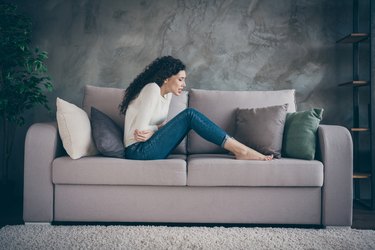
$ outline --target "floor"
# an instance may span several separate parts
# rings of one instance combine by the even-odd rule
[[[16,197],[7,197],[8,202],[1,202],[0,215],[0,228],[6,225],[12,225],[23,224],[22,215],[22,197],[14,198]],[[370,229],[375,230],[375,211],[370,210],[364,207],[359,204],[354,203],[352,228],[359,229]]]

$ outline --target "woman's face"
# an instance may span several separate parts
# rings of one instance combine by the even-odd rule
[[[172,76],[165,80],[164,84],[163,84],[168,91],[177,96],[179,96],[183,90],[186,85],[185,81],[186,77],[186,73],[185,70],[181,70],[180,72],[175,75]]]

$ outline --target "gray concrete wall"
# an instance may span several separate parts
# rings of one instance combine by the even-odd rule
[[[163,0],[157,1],[111,0],[107,1],[93,0],[52,0],[50,1],[20,1],[22,6],[32,17],[35,23],[34,41],[36,45],[49,52],[48,66],[56,88],[51,97],[51,103],[57,95],[78,104],[81,102],[83,85],[88,84],[102,86],[127,87],[129,82],[151,61],[158,56],[170,54],[183,60],[188,65],[188,88],[195,88],[229,90],[264,90],[294,88],[297,90],[297,103],[300,110],[312,107],[322,107],[326,109],[325,122],[338,123],[347,119],[346,112],[341,109],[342,101],[336,87],[338,82],[346,77],[337,75],[337,48],[334,42],[350,30],[340,26],[352,25],[350,20],[338,20],[340,8],[345,11],[345,4],[340,1],[307,0],[219,1]]]
[[[54,119],[55,100],[57,96],[79,105],[82,99],[83,87],[87,84],[126,88],[131,80],[151,61],[160,55],[172,55],[184,61],[188,67],[188,89],[193,88],[224,90],[259,90],[296,89],[298,110],[303,110],[312,107],[325,108],[324,123],[351,125],[351,89],[337,87],[338,83],[347,81],[351,78],[350,47],[336,45],[335,41],[351,31],[351,1],[303,0],[239,0],[235,1],[221,0],[146,0],[142,1],[128,0],[14,0],[34,21],[34,30],[33,43],[49,53],[48,66],[55,88],[54,92],[48,95],[53,112],[49,114],[39,107],[27,114],[27,124]],[[19,179],[22,174],[22,145],[27,126],[18,132],[18,155],[14,160],[13,176]]]

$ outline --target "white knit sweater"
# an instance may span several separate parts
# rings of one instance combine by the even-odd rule
[[[135,129],[144,130],[151,130],[155,131],[158,129],[158,125],[165,121],[167,118],[170,102],[172,97],[172,93],[167,94],[161,97],[160,88],[156,83],[149,83],[142,89],[140,93],[129,105],[126,111],[125,119],[124,134],[124,142],[125,148],[135,143],[134,134]]]

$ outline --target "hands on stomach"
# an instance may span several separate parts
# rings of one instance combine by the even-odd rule
[[[142,130],[136,129],[134,132],[134,139],[138,142],[144,142],[151,138],[154,133],[154,131],[150,130]],[[166,124],[166,121],[165,121],[157,126],[158,128],[159,129]]]
[[[154,131],[150,130],[140,130],[136,129],[134,132],[134,139],[138,142],[144,142],[148,140],[154,133]]]

